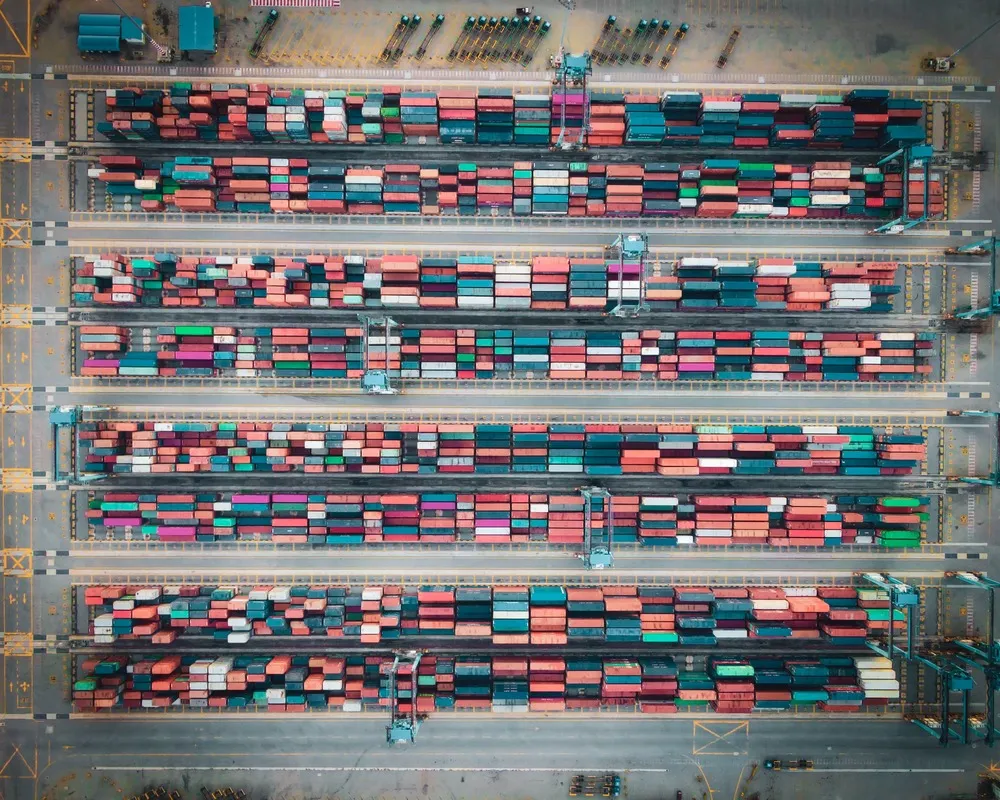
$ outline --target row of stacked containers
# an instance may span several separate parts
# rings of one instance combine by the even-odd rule
[[[589,501],[592,535],[608,538],[612,544],[662,547],[748,545],[825,547],[856,544],[898,548],[918,546],[930,513],[931,497],[845,495],[825,496],[682,495],[678,496],[614,494],[611,498],[595,497],[586,502],[579,494],[550,494],[442,491],[418,493],[257,493],[209,492],[172,494],[113,491],[91,494],[85,513],[89,534],[94,539],[109,538],[170,542],[200,542],[269,541],[279,545],[448,544],[547,544],[578,547],[584,543],[585,505]]]
[[[467,255],[445,258],[401,254],[363,255],[248,256],[152,254],[149,258],[111,252],[85,257],[76,266],[72,288],[74,305],[168,308],[301,308],[366,310],[372,308],[489,311],[609,311],[619,304],[633,305],[643,299],[653,312],[755,309],[792,312],[845,311],[892,312],[894,296],[901,294],[897,262],[810,261],[762,256],[747,260],[722,260],[713,256],[686,256],[674,261],[648,263],[643,277],[639,262],[620,262],[601,258],[538,256],[520,261],[501,259],[493,255]],[[639,286],[645,277],[646,291]]]
[[[902,476],[921,471],[928,449],[922,433],[898,433],[871,426],[682,424],[391,423],[167,422],[104,420],[79,424],[80,471],[89,475],[204,473],[307,473],[499,475],[510,474],[551,474],[603,476],[638,475],[684,476],[707,475],[787,475]]]
[[[406,328],[389,336],[369,336],[367,366],[362,328],[236,327],[203,325],[160,326],[154,329],[86,325],[79,328],[79,346],[85,355],[79,374],[100,377],[159,377],[170,378],[271,376],[293,378],[361,379],[366,369],[383,369],[402,379],[471,380],[523,376],[581,380],[619,380],[649,378],[661,381],[690,380],[817,381],[916,381],[932,375],[935,333],[845,333],[794,331],[637,330],[633,331],[574,330]]]
[[[415,637],[462,637],[466,639],[489,639],[496,645],[563,646],[569,644],[634,643],[712,646],[729,641],[754,639],[823,641],[831,645],[863,648],[867,636],[890,628],[905,630],[904,617],[879,590],[844,587],[690,587],[621,585],[586,588],[559,586],[430,587],[372,586],[285,586],[277,587],[161,586],[139,587],[106,585],[86,587],[84,599],[91,616],[90,632],[99,644],[110,644],[122,638],[168,645],[185,636],[209,636],[219,643],[244,644],[256,636],[319,636],[354,639],[366,645]]]
[[[899,699],[899,684],[890,661],[886,658],[838,656],[769,658],[716,656],[685,659],[681,657],[533,657],[473,655],[454,657],[424,655],[416,669],[405,663],[396,677],[401,714],[443,711],[543,712],[612,709],[657,713],[704,711],[745,714],[757,710],[813,710],[841,713],[883,708]],[[181,707],[208,708],[253,708],[274,712],[334,709],[352,713],[389,707],[391,655],[278,655],[171,656],[156,657],[120,656],[81,659],[72,693],[76,711]]]
[[[604,147],[780,148],[805,150],[798,165],[715,159],[629,165],[569,163],[343,165],[298,158],[105,156],[90,175],[105,184],[109,207],[197,212],[829,218],[921,215],[925,185],[916,174],[905,190],[899,172],[808,158],[808,150],[879,150],[924,142],[923,103],[861,89],[840,96],[562,93],[523,95],[507,90],[412,92],[389,87],[366,93],[283,90],[262,85],[176,84],[164,90],[108,89],[97,131],[116,143],[161,141],[546,146],[561,141]],[[420,636],[527,648],[632,643],[637,652],[624,657],[425,655],[416,669],[404,664],[396,678],[400,710],[554,711],[613,707],[651,712],[878,709],[899,701],[899,682],[887,659],[845,656],[638,656],[649,646],[716,647],[745,640],[804,641],[859,652],[867,638],[905,625],[882,591],[849,587],[573,586],[102,586],[81,589],[90,634],[99,646],[129,639],[176,647],[207,638],[221,648],[277,636],[321,636],[372,647]],[[863,426],[208,423],[103,421],[82,424],[81,470],[92,475],[260,472],[399,474],[907,475],[923,469],[924,436]],[[598,541],[620,545],[919,546],[932,498],[887,496],[616,495],[611,499],[552,494],[439,491],[419,494],[93,492],[85,514],[92,537],[209,543],[262,540],[291,545],[583,543],[586,516]],[[75,305],[219,308],[261,307],[605,311],[639,299],[639,266],[598,259],[541,257],[517,264],[480,256],[434,259],[409,256],[197,257],[160,254],[145,258],[108,253],[77,266],[73,289]],[[926,377],[935,344],[933,335],[780,331],[513,329],[479,325],[462,328],[405,328],[384,343],[384,366],[407,378],[491,378],[526,372],[558,378],[894,380]],[[391,705],[386,655],[283,655],[283,654],[82,658],[72,696],[77,711],[166,707],[365,710]],[[81,328],[82,374],[103,377],[275,376],[356,379],[362,373],[361,332],[357,327],[178,325],[143,328],[114,324]],[[653,310],[892,311],[897,265],[760,258],[743,262],[691,256],[647,274],[645,298]],[[944,212],[940,178],[932,175],[929,215]]]
[[[743,148],[886,149],[925,141],[923,101],[891,97],[889,90],[859,89],[840,95],[757,93],[719,96],[669,91],[661,95],[566,92],[523,94],[507,89],[408,91],[386,86],[382,91],[360,92],[282,89],[260,84],[176,83],[165,89],[113,88],[104,93],[104,119],[97,122],[98,133],[114,142],[178,141],[308,143],[447,145],[468,144],[547,147],[558,142],[565,115],[566,129],[561,141],[597,147],[645,146]],[[589,117],[589,132],[583,132],[584,119]]]
[[[725,159],[637,164],[616,164],[519,161],[500,165],[469,163],[423,165],[416,163],[375,166],[312,163],[309,159],[242,156],[179,156],[166,160],[145,159],[132,155],[104,155],[88,174],[103,185],[109,203],[124,205],[136,202],[143,211],[274,213],[464,215],[619,217],[822,219],[937,216],[944,213],[942,181],[937,173],[931,173],[929,186],[924,171],[909,172],[908,205],[904,208],[903,174],[875,166],[857,166],[848,161],[820,161],[786,164]]]

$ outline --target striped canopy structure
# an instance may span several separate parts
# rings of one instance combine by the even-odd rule
[[[250,7],[293,8],[340,8],[340,0],[251,0]]]

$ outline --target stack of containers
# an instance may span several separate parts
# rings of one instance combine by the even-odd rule
[[[569,208],[569,196],[570,174],[566,164],[554,163],[535,164],[532,170],[532,193],[531,198],[533,214],[556,215],[567,215]]]
[[[551,115],[550,98],[545,95],[536,95],[516,94],[514,98],[514,121],[513,140],[514,144],[546,146],[550,143],[550,121]]]
[[[394,213],[419,214],[421,210],[420,189],[420,165],[403,165],[391,164],[384,167],[385,181],[382,197],[385,213]]]
[[[679,179],[680,173],[680,165],[676,163],[659,163],[655,164],[646,164],[644,168],[642,197],[643,199],[642,214],[652,216],[675,216],[681,213],[682,205]]]
[[[382,170],[339,166],[311,167],[306,159],[181,157],[144,170],[140,163],[118,164],[115,156],[104,156],[101,167],[89,170],[89,176],[104,181],[108,196],[129,201],[139,197],[143,210],[162,211],[171,206],[181,211],[332,213],[383,213]],[[685,216],[731,217],[735,215],[804,218],[880,217],[902,212],[902,176],[873,167],[842,169],[839,161],[806,166],[755,164],[715,159],[696,165],[680,165],[677,201],[666,195],[666,205],[649,205],[649,213],[667,213]],[[574,215],[643,215],[642,186],[647,171],[641,166],[574,165],[579,188]],[[569,171],[564,163],[555,164],[518,162],[514,166],[514,214],[569,213]],[[456,209],[459,214],[476,214],[477,166],[462,164],[437,167],[437,203],[424,203],[432,214],[441,208]],[[914,218],[923,210],[923,183],[913,176],[910,208],[905,212]],[[937,214],[941,207],[940,178],[932,176],[930,213]],[[345,206],[338,180],[351,174],[349,201]],[[650,182],[670,181],[670,173],[649,172]],[[812,170],[842,173],[836,179],[812,175]],[[650,192],[673,191],[673,187],[650,188]],[[740,177],[752,182],[741,192]],[[314,182],[329,184],[334,177],[334,186],[313,187]],[[582,178],[587,175],[587,192],[584,198]],[[315,196],[309,189],[334,193]],[[529,198],[540,200],[536,208]]]
[[[436,143],[439,133],[439,125],[437,95],[433,92],[409,91],[402,91],[400,98],[400,120],[403,135],[407,140],[422,143]]]
[[[660,99],[659,104],[664,122],[664,142],[672,146],[696,146],[699,142],[701,131],[698,121],[702,103],[702,98],[699,92],[666,92]]]
[[[474,92],[455,90],[441,91],[438,96],[440,140],[442,144],[472,143],[476,142],[476,97]]]
[[[625,95],[624,100],[624,111],[626,129],[624,142],[632,145],[639,144],[654,145],[662,143],[667,132],[663,115],[660,110],[658,101],[655,96],[636,95]]]
[[[884,657],[872,656],[854,659],[858,669],[858,681],[863,692],[866,703],[873,701],[887,702],[900,699],[900,684],[891,661]]]
[[[246,643],[252,635],[321,635],[355,638],[372,643],[407,636],[463,636],[469,638],[493,636],[493,644],[546,646],[595,641],[712,646],[722,639],[824,639],[833,646],[864,647],[865,637],[889,627],[886,598],[869,599],[865,591],[844,587],[731,588],[630,586],[622,585],[588,589],[558,586],[472,588],[424,587],[415,590],[396,586],[336,587],[258,587],[248,590],[235,587],[193,586],[138,587],[92,586],[84,590],[84,601],[93,616],[92,632],[102,644],[120,637],[168,645],[185,633],[208,635],[221,642]],[[903,628],[902,618],[895,614],[894,626]]]
[[[513,92],[508,89],[480,89],[476,100],[476,115],[477,141],[482,144],[511,144],[514,140],[514,101]]]
[[[513,169],[506,167],[488,167],[478,170],[476,187],[477,197],[477,206],[480,213],[489,213],[493,209],[500,209],[507,211],[513,208]]]
[[[608,146],[619,147],[624,144],[626,132],[625,107],[623,94],[591,93],[589,98],[590,108],[590,120],[587,140],[589,145],[595,147]]]
[[[303,257],[241,256],[181,257],[164,252],[145,259],[110,253],[88,258],[74,271],[74,303],[85,304],[226,308],[304,306],[323,308],[376,307],[402,305],[433,308],[456,307],[479,308],[530,308],[532,283],[545,283],[557,263],[570,270],[570,291],[566,303],[557,306],[558,296],[547,297],[545,310],[582,309],[609,310],[618,304],[619,262],[580,258],[494,264],[492,256],[460,256],[457,260],[401,255],[378,257],[312,255]],[[893,262],[798,262],[792,259],[760,258],[752,262],[720,261],[716,258],[687,256],[663,269],[676,274],[663,277],[647,276],[647,300],[656,311],[754,307],[774,311],[861,310],[887,314],[892,311],[891,297],[902,289],[895,281],[898,265]],[[457,262],[459,275],[457,287],[449,277]],[[881,341],[903,341],[883,333]],[[921,335],[916,341],[931,341]]]
[[[742,104],[739,99],[720,97],[705,97],[702,102],[700,115],[698,121],[702,131],[699,140],[699,145],[729,149],[734,147],[736,134],[740,120],[740,113]]]
[[[676,644],[680,639],[676,631],[674,609],[674,589],[668,586],[644,586],[639,588],[639,599],[642,605],[639,619],[641,624],[642,634],[642,641],[657,644]]]
[[[628,472],[667,475],[739,474],[752,475],[836,474],[862,476],[911,474],[926,457],[926,445],[921,435],[882,434],[867,426],[699,425],[471,425],[367,423],[363,425],[254,422],[142,422],[124,421],[83,422],[79,427],[84,473],[258,472],[357,473],[389,474],[473,471],[481,473],[556,472],[619,476]],[[444,443],[430,442],[418,452],[418,436],[473,438],[475,448],[454,460]],[[539,435],[533,455],[511,459],[519,433]]]
[[[528,659],[522,658],[498,658],[493,659],[492,712],[521,713],[529,711],[529,696]]]
[[[347,142],[369,144],[432,141],[438,134],[436,114],[457,124],[446,125],[455,141],[491,143],[511,141],[476,123],[488,121],[481,114],[510,113],[511,108],[483,108],[477,116],[477,98],[514,100],[514,143],[546,145],[557,135],[564,97],[558,88],[550,95],[514,95],[508,88],[480,91],[402,92],[395,86],[366,94],[341,91],[283,90],[261,84],[239,85],[177,82],[165,90],[113,89],[105,93],[105,118],[96,122],[99,133],[114,141],[170,140]],[[905,98],[891,98],[887,90],[858,89],[842,95],[748,93],[741,96],[702,97],[698,92],[666,92],[663,97],[572,92],[565,97],[571,138],[580,134],[584,103],[591,103],[591,146],[621,146],[625,132],[624,102],[634,107],[634,142],[671,142],[678,145],[803,148],[814,142],[826,148],[887,148],[924,142],[924,102]]]
[[[525,645],[530,643],[530,616],[529,593],[527,587],[522,586],[500,587],[493,587],[492,624],[493,635],[492,640],[494,644],[517,645]]]
[[[383,200],[383,183],[384,169],[348,168],[345,177],[345,197],[347,204],[347,212],[359,214],[379,214],[384,213]]]
[[[610,216],[637,216],[642,213],[643,203],[643,181],[644,171],[642,166],[620,165],[609,165],[606,169],[606,188],[605,215]]]
[[[586,93],[580,90],[571,89],[564,92],[559,89],[554,89],[551,98],[550,144],[557,144],[562,136],[562,143],[573,144],[586,144],[585,139],[586,133],[583,129],[583,123],[585,116],[585,111],[588,100]]]
[[[776,93],[748,93],[743,95],[739,111],[734,141],[734,147],[765,148],[771,143],[769,135],[774,127],[777,113],[779,112],[781,96]]]

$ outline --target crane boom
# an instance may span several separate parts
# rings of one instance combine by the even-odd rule
[[[1000,19],[998,19],[991,24],[972,39],[954,51],[948,58],[953,58],[961,52],[970,46],[995,27],[1000,23]]]

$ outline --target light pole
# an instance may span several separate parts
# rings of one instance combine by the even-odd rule
[[[146,36],[157,52],[158,57],[164,57],[170,51],[156,42],[150,34],[146,33]],[[121,6],[117,0],[111,0],[113,3],[123,16],[131,20],[132,18]],[[96,0],[96,2],[100,2],[102,0]]]

